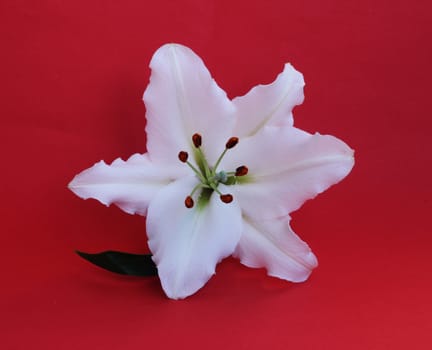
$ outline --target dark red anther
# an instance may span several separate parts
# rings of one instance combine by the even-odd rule
[[[187,162],[188,158],[188,153],[184,151],[180,151],[178,155],[179,160],[184,163]]]
[[[235,176],[243,176],[247,175],[248,171],[248,168],[245,166],[241,166],[236,169]]]
[[[198,148],[201,146],[202,142],[202,138],[200,134],[196,133],[192,136],[192,140],[195,147]]]
[[[220,197],[221,201],[225,203],[229,203],[233,201],[233,196],[230,194],[224,194],[220,195]]]
[[[188,208],[192,208],[194,206],[194,202],[191,196],[187,196],[185,200],[185,206]]]
[[[236,146],[239,141],[240,140],[236,137],[232,137],[227,141],[226,146],[226,148],[229,149],[234,148],[232,147]]]

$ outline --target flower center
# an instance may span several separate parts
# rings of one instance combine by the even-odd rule
[[[240,140],[236,137],[232,137],[226,142],[225,149],[218,158],[214,166],[209,166],[206,158],[201,148],[202,142],[202,138],[200,134],[196,133],[192,136],[192,141],[195,148],[196,149],[195,156],[197,167],[192,164],[188,161],[189,154],[183,150],[179,152],[178,157],[181,162],[185,163],[193,170],[200,182],[195,186],[190,194],[185,198],[185,207],[190,208],[194,207],[194,202],[193,198],[196,192],[201,191],[199,195],[198,199],[206,198],[208,199],[213,192],[218,193],[222,202],[229,203],[233,201],[233,197],[230,193],[224,194],[219,191],[218,186],[221,183],[225,185],[233,185],[237,183],[239,177],[247,175],[249,169],[244,165],[240,166],[234,171],[224,172],[226,171],[218,171],[218,166],[229,149],[231,149],[237,145]]]

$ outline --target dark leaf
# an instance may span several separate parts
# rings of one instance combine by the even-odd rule
[[[93,254],[77,251],[75,252],[84,259],[106,270],[119,274],[135,276],[157,276],[157,269],[155,264],[151,258],[151,254],[134,254],[115,251],[107,251]]]

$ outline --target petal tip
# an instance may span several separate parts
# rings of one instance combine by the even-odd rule
[[[304,86],[305,84],[305,82],[303,74],[294,67],[291,63],[287,62],[288,63],[285,63],[283,72],[281,74],[286,73],[284,74],[289,74],[291,73],[296,75],[297,81],[299,84]]]
[[[67,188],[71,191],[76,195],[84,199],[87,199],[80,190],[79,181],[80,174],[78,174],[68,183]]]

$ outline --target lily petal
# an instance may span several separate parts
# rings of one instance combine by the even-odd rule
[[[232,153],[226,155],[224,166],[229,169],[245,164],[249,169],[249,181],[233,186],[232,192],[239,201],[243,211],[249,216],[255,218],[272,218],[284,216],[300,207],[305,200],[312,198],[326,189],[344,178],[350,171],[354,164],[353,151],[342,141],[332,136],[325,136],[318,134],[312,135],[291,126],[266,127],[259,133],[253,137],[243,139]]]
[[[126,162],[119,158],[114,161],[111,165],[107,165],[103,160],[97,163],[92,167],[75,176],[68,186],[75,194],[84,199],[93,198],[108,206],[113,203],[129,214],[136,214],[145,215],[150,201],[160,188],[171,182],[176,177],[170,178],[171,171],[167,168],[154,165],[149,159],[148,155],[134,154]],[[182,175],[177,172],[176,175]]]
[[[225,93],[215,82],[201,59],[191,50],[184,46],[176,44],[166,44],[156,51],[150,63],[151,73],[150,82],[144,94],[144,98],[147,114],[147,149],[153,161],[168,163],[178,162],[177,155],[179,151],[192,151],[191,137],[195,132],[203,136],[203,150],[209,162],[213,163],[223,150],[226,140],[231,136],[234,125],[234,106]]]
[[[214,192],[205,207],[196,206],[190,209],[185,207],[184,200],[197,182],[195,176],[178,180],[162,189],[150,204],[147,219],[147,233],[149,240],[149,247],[153,254],[153,259],[157,265],[162,286],[167,296],[173,299],[179,299],[184,298],[194,293],[204,285],[215,272],[215,266],[222,259],[232,254],[240,238],[242,227],[241,211],[236,200],[228,204],[222,202]],[[223,186],[218,186],[222,192],[228,190]]]
[[[244,227],[242,236],[234,254],[234,256],[240,259],[241,263],[249,267],[256,268],[266,267],[269,275],[294,282],[303,282],[308,278],[311,272],[318,264],[315,256],[310,249],[308,245],[304,242],[294,233],[289,225],[290,217],[286,217],[269,220],[254,221],[252,218],[244,217]]]
[[[244,137],[254,135],[266,125],[276,125],[293,124],[292,108],[297,105],[301,104],[304,99],[303,88],[305,84],[302,74],[293,68],[292,64],[286,64],[282,73],[280,73],[275,81],[268,85],[259,85],[253,88],[245,95],[234,99],[233,102],[237,109],[237,121],[234,134],[240,137]]]

